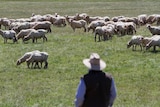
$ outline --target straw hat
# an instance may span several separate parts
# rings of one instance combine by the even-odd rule
[[[83,60],[83,64],[88,68],[94,70],[102,70],[106,67],[106,63],[102,60],[101,60],[99,55],[96,53],[91,53],[90,58],[89,59],[85,59]]]

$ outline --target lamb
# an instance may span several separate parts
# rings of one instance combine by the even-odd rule
[[[28,40],[31,39],[32,39],[32,43],[34,43],[35,39],[37,43],[37,39],[42,38],[43,38],[43,42],[46,41],[47,41],[47,37],[44,35],[48,32],[47,31],[43,29],[40,29],[36,30],[32,30],[28,35],[24,37],[23,42]]]
[[[142,52],[142,48],[141,39],[144,37],[140,35],[133,35],[131,39],[129,40],[127,44],[127,48],[130,48],[132,45],[132,49],[133,51],[136,50],[136,46],[139,45],[141,49]]]
[[[37,30],[38,29],[44,29],[48,31],[46,32],[51,32],[51,22],[47,21],[42,21],[44,22],[39,22],[34,26],[32,28]]]
[[[13,30],[1,30],[0,28],[0,36],[1,34],[4,39],[4,43],[8,43],[7,42],[8,39],[12,39],[14,44],[16,42],[17,42],[16,36],[16,32]]]
[[[146,50],[151,49],[149,48],[153,46],[153,51],[156,52],[156,46],[159,46],[160,48],[160,35],[154,35],[151,40],[146,46]]]
[[[86,24],[87,24],[85,20],[78,20],[78,21],[71,19],[70,21],[70,25],[74,32],[75,32],[75,29],[78,28],[84,28],[84,32],[86,32]]]
[[[150,26],[152,25],[148,24],[147,27],[152,35],[160,35],[160,27],[154,26]]]
[[[38,67],[39,68],[42,68],[42,63],[45,62],[44,69],[48,68],[48,62],[47,61],[48,57],[48,53],[46,52],[36,52],[34,53],[27,59],[26,58],[26,62],[29,69],[30,67],[29,68],[30,64],[30,63],[35,63],[33,62],[37,63],[40,62],[41,63],[41,67],[39,67],[39,64]],[[31,69],[32,67],[33,69],[33,64],[32,65]],[[34,69],[36,66],[35,64]]]
[[[32,54],[36,52],[41,52],[37,50],[34,51],[28,52],[27,52],[21,57],[17,60],[16,64],[17,66],[26,61],[26,59],[28,59]]]
[[[30,32],[36,30],[34,29],[24,29],[20,31],[16,36],[17,40],[21,38],[22,38],[22,41],[26,35],[27,36]]]

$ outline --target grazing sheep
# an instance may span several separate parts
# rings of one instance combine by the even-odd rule
[[[26,61],[26,59],[28,59],[32,54],[36,52],[41,52],[37,50],[34,51],[28,52],[27,52],[21,57],[17,60],[16,64],[17,66]]]
[[[22,30],[25,29],[29,29],[30,27],[30,22],[23,22],[21,23],[17,23],[17,25],[13,26],[12,29],[13,30],[17,33],[18,33]]]
[[[47,21],[42,21],[44,22],[39,22],[31,28],[38,30],[39,29],[44,29],[48,31],[46,32],[51,32],[51,22]]]
[[[36,30],[32,30],[28,35],[24,37],[23,42],[25,41],[29,41],[27,40],[32,39],[33,44],[34,43],[35,39],[37,43],[37,39],[42,38],[43,38],[43,42],[46,41],[47,41],[47,37],[44,35],[48,32],[47,31],[43,29],[40,29]]]
[[[105,21],[103,20],[95,20],[97,21],[92,21],[88,26],[87,28],[89,33],[90,29],[94,30],[91,32],[94,33],[96,28],[96,27],[100,26],[104,26],[105,25]]]
[[[152,38],[150,42],[146,45],[146,50],[151,49],[149,48],[153,46],[153,51],[156,52],[156,46],[159,46],[160,48],[160,35],[156,35],[152,36]]]
[[[39,68],[42,68],[42,63],[45,62],[44,69],[48,68],[48,62],[47,61],[48,57],[48,53],[46,52],[36,52],[34,53],[27,59],[26,58],[26,62],[29,69],[30,67],[30,63],[34,63],[35,62],[36,63],[40,62],[41,63],[41,67],[39,67],[39,64],[38,67]],[[31,69],[32,67],[33,69],[33,64],[32,65]],[[36,66],[35,64],[34,69]]]
[[[86,24],[87,24],[85,20],[78,20],[78,21],[71,19],[70,21],[70,25],[74,32],[75,32],[75,29],[78,28],[84,28],[84,32],[86,32]]]
[[[154,26],[150,26],[152,25],[148,24],[147,27],[152,35],[160,35],[160,27]]]
[[[7,42],[8,39],[12,39],[14,44],[16,42],[17,42],[16,36],[16,32],[13,30],[1,30],[0,28],[0,36],[1,34],[4,39],[4,43],[8,43]]]
[[[145,46],[151,41],[154,36],[150,37],[143,37],[141,38],[141,42],[143,47],[147,47]]]
[[[23,38],[29,34],[30,32],[36,30],[34,29],[24,29],[20,31],[16,36],[17,40],[21,38],[22,38],[23,41]]]
[[[127,48],[130,48],[132,45],[132,49],[133,51],[136,50],[136,46],[139,45],[141,49],[142,52],[142,48],[141,39],[144,37],[140,35],[133,35],[131,39],[129,40],[127,44]]]

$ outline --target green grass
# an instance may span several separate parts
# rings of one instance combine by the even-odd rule
[[[31,40],[26,44],[22,43],[20,39],[17,44],[13,44],[11,40],[6,44],[2,43],[4,39],[0,38],[0,51],[1,55],[0,60],[0,107],[74,107],[74,102],[75,94],[80,77],[86,73],[87,73],[87,68],[82,64],[82,60],[89,57],[91,52],[95,52],[99,53],[102,59],[107,62],[107,67],[104,71],[112,74],[116,83],[118,94],[115,102],[114,107],[159,107],[160,103],[160,82],[159,84],[160,76],[159,72],[160,66],[160,49],[158,48],[158,52],[156,53],[151,52],[152,49],[146,52],[141,52],[138,46],[136,52],[126,48],[127,41],[132,37],[127,35],[122,37],[118,37],[115,35],[112,40],[108,41],[95,43],[93,34],[90,32],[84,33],[81,28],[73,32],[69,26],[62,28],[56,27],[52,27],[53,32],[47,35],[48,41],[42,44],[42,40],[38,40],[38,43],[31,43]],[[116,0],[107,2],[103,2],[104,0],[96,2],[89,1],[85,2],[65,2],[62,0],[54,2],[49,2],[52,0],[48,0],[48,2],[41,2],[37,1],[33,2],[12,1],[4,2],[4,1],[0,3],[0,16],[2,17],[15,18],[30,17],[33,12],[36,14],[51,14],[56,12],[62,15],[74,15],[77,13],[85,12],[92,16],[107,16],[111,17],[120,15],[129,16],[136,16],[144,13],[149,15],[150,14],[159,13],[159,8],[160,2],[156,1],[153,2],[148,0],[136,1],[120,1]],[[25,62],[19,66],[16,66],[16,60],[24,54],[24,53],[33,50],[37,50],[49,52],[49,68],[45,70],[43,69],[28,69]],[[151,35],[145,26],[137,29],[137,33],[146,36]]]

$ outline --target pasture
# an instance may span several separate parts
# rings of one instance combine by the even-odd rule
[[[83,65],[82,61],[84,58],[88,58],[91,52],[95,52],[99,53],[101,57],[108,64],[104,71],[111,73],[114,77],[117,88],[117,97],[114,104],[114,107],[159,107],[160,103],[160,54],[160,50],[157,46],[157,52],[153,53],[151,49],[145,52],[140,50],[139,46],[135,52],[130,47],[128,50],[126,45],[131,36],[127,35],[120,37],[114,36],[112,40],[99,42],[94,42],[94,35],[90,32],[83,32],[83,29],[78,29],[74,32],[68,24],[66,27],[60,27],[52,26],[52,33],[47,33],[48,41],[43,43],[40,39],[36,44],[29,41],[25,44],[19,39],[18,43],[13,44],[11,40],[8,40],[8,43],[4,44],[2,36],[0,39],[0,54],[1,52],[0,61],[0,107],[73,107],[74,103],[75,93],[81,76],[87,73],[87,68]],[[30,18],[32,13],[44,15],[45,14],[54,14],[55,12],[63,16],[66,15],[73,15],[84,12],[92,16],[107,16],[112,17],[121,15],[131,17],[135,17],[141,14],[159,14],[160,10],[159,11],[160,2],[155,0],[152,1],[148,0],[137,1],[123,0],[109,0],[107,3],[106,0],[99,0],[98,2],[90,0],[77,1],[67,0],[68,2],[64,0],[57,0],[53,2],[50,0],[44,2],[43,0],[34,0],[34,2],[26,1],[0,1],[0,17],[15,18]],[[24,53],[33,50],[37,50],[49,52],[48,64],[49,62],[48,69],[28,69],[25,62],[19,66],[16,66],[16,60],[24,54]],[[137,29],[137,34],[145,36],[152,36],[146,27],[146,26],[142,26]]]

